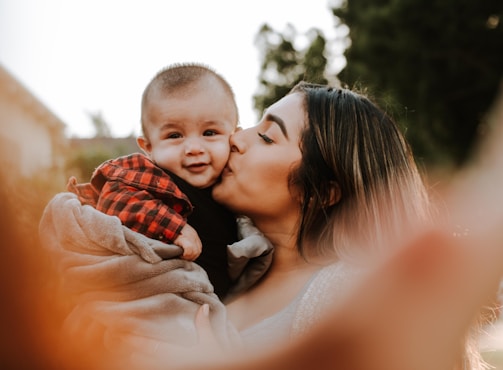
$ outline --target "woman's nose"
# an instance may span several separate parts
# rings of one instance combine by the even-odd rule
[[[239,130],[233,133],[230,137],[230,148],[231,152],[238,152],[242,153],[245,147],[245,141],[247,133],[249,129],[245,129],[247,130]]]

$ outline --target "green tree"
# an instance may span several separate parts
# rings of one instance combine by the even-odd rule
[[[91,120],[92,123],[95,130],[95,134],[94,137],[99,138],[108,138],[112,137],[112,136],[109,124],[105,120],[101,111],[97,111],[99,112],[88,112],[88,115]]]
[[[76,176],[79,181],[88,181],[97,166],[108,159],[132,153],[139,150],[137,146],[135,137],[132,135],[126,138],[113,138],[111,132],[110,127],[100,111],[94,113],[88,112],[88,115],[95,129],[95,134],[93,138],[76,138],[70,139],[70,146],[71,150],[67,156],[65,166],[65,173],[69,176]]]
[[[342,7],[332,9],[334,15],[349,27],[351,44],[345,53],[347,64],[339,76],[346,84],[367,86],[375,95],[388,97],[386,104],[403,126],[417,156],[424,159],[425,163],[460,165],[468,158],[478,135],[483,129],[484,116],[494,99],[503,75],[503,2],[496,0],[475,1],[471,0],[348,0]]]
[[[95,169],[103,162],[114,157],[111,151],[100,148],[80,148],[77,150],[72,152],[71,156],[67,159],[65,171],[70,176],[74,176],[81,182],[89,181]]]
[[[66,176],[76,176],[79,181],[88,181],[97,166],[109,159],[137,152],[140,150],[136,143],[136,137],[118,138],[103,138],[96,137],[92,138],[75,138],[70,141],[71,152],[67,158],[65,172]]]
[[[254,96],[254,106],[260,117],[263,110],[285,95],[296,83],[303,79],[318,83],[327,83],[325,75],[327,67],[327,59],[325,55],[326,40],[319,29],[313,28],[304,35],[299,33],[292,25],[288,25],[284,33],[277,32],[265,23],[261,28],[256,38],[255,43],[261,54],[262,60],[258,91]],[[305,47],[296,47],[300,42],[307,40]]]

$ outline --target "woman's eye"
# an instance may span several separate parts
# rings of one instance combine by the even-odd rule
[[[258,132],[258,136],[265,142],[269,144],[273,143],[274,141],[269,137],[265,134],[261,134],[263,133]]]

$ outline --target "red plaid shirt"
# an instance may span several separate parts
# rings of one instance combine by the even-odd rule
[[[186,195],[178,188],[169,175],[142,154],[137,153],[104,162],[94,171],[90,183],[78,184],[74,177],[70,178],[68,185],[68,190],[76,193],[82,203],[90,205],[107,214],[117,216],[125,226],[150,238],[161,240],[167,243],[173,243],[186,223],[186,218],[192,210],[192,205]]]

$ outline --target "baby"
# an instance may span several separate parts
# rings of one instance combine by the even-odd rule
[[[227,246],[238,240],[236,218],[234,214],[213,200],[211,190],[226,164],[230,152],[229,137],[237,128],[238,112],[233,91],[227,81],[213,70],[205,65],[191,63],[171,65],[159,72],[145,88],[142,99],[141,112],[142,134],[136,141],[146,155],[137,153],[107,161],[95,170],[89,183],[78,184],[75,178],[70,179],[68,189],[78,195],[81,202],[90,205],[107,214],[118,216],[124,225],[149,237],[180,246],[183,251],[181,258],[196,262],[205,269],[217,295],[221,298],[225,296],[231,284],[227,264]]]

